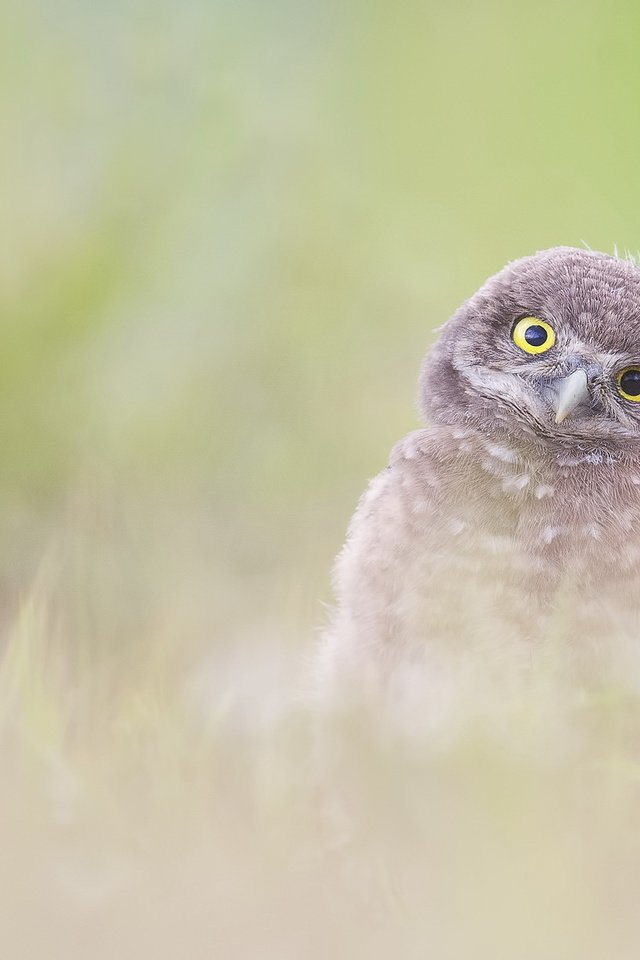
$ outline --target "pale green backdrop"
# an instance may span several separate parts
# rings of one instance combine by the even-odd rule
[[[505,261],[557,243],[635,252],[640,244],[638,0],[543,0],[533,3],[390,0],[0,0],[0,951],[0,956],[54,960],[310,958],[450,958],[454,960],[634,960],[638,955],[637,899],[640,717],[637,678],[593,692],[536,683],[533,702],[506,689],[493,730],[471,711],[467,730],[452,724],[404,750],[376,742],[372,724],[341,730],[336,757],[320,752],[300,683],[330,598],[329,569],[365,480],[385,465],[391,444],[418,424],[414,401],[419,364],[437,326]]]
[[[328,568],[363,482],[384,465],[391,443],[417,423],[413,399],[419,362],[436,326],[503,262],[548,245],[584,243],[608,251],[638,247],[638,5],[630,2],[454,3],[400,2],[112,2],[25,2],[0,9],[0,207],[2,216],[0,394],[0,506],[5,534],[1,561],[12,584],[18,555],[29,570],[80,477],[93,492],[104,484],[115,503],[128,503],[134,529],[147,502],[155,531],[170,514],[173,532],[156,538],[155,554],[171,582],[175,530],[187,539],[182,566],[202,568],[218,638],[257,623],[306,631],[322,615],[316,599],[329,597]]]

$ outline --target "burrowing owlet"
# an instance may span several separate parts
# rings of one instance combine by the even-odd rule
[[[419,407],[428,425],[402,439],[392,451],[389,466],[371,482],[358,507],[334,572],[338,606],[323,643],[317,672],[324,686],[388,684],[393,676],[398,698],[411,700],[415,676],[431,677],[431,694],[440,697],[454,671],[459,678],[473,661],[489,674],[509,657],[526,665],[535,652],[563,650],[565,659],[588,652],[597,659],[614,638],[628,652],[640,647],[640,268],[631,262],[595,252],[559,247],[510,263],[465,303],[443,327],[439,340],[424,362],[419,387]],[[624,669],[636,669],[633,655]]]

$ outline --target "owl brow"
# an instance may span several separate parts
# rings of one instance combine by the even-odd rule
[[[542,309],[534,307],[526,308],[518,307],[511,321],[512,325],[515,325],[519,320],[530,317],[537,320],[542,320],[551,324],[554,322],[552,318],[548,317]]]
[[[624,352],[619,352],[615,353],[611,352],[607,352],[602,354],[606,361],[605,367],[613,369],[625,366],[636,366],[640,367],[640,357],[638,353]]]

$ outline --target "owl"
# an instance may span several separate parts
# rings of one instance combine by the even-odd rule
[[[419,382],[419,408],[427,426],[408,435],[393,448],[387,468],[371,481],[358,506],[333,572],[337,605],[321,645],[315,674],[323,690],[392,697],[400,710],[429,700],[433,711],[450,704],[455,693],[463,699],[479,678],[490,683],[491,697],[505,697],[539,663],[553,664],[555,673],[580,677],[604,669],[614,646],[621,673],[640,675],[640,476],[640,268],[633,262],[591,251],[558,246],[512,262],[485,283],[443,326],[437,342],[424,361]]]

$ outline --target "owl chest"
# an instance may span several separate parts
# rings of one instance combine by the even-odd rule
[[[501,504],[497,498],[484,497],[481,502],[470,497],[465,505],[457,497],[439,517],[401,584],[400,613],[408,635],[477,644],[487,649],[512,639],[530,640],[544,636],[559,637],[563,631],[599,642],[598,638],[611,632],[611,625],[626,634],[636,633],[640,615],[640,553],[625,551],[625,524],[603,515],[597,521],[587,503],[562,501],[541,503],[539,499]]]
[[[481,484],[463,500],[458,492],[441,516],[439,543],[443,565],[450,577],[458,575],[469,581],[493,583],[496,590],[501,583],[511,590],[519,584],[522,590],[549,593],[571,583],[579,591],[605,593],[612,583],[617,591],[621,585],[635,588],[640,578],[640,498],[623,496],[610,486],[571,482],[574,478],[557,477],[518,488],[512,476],[496,484]]]

